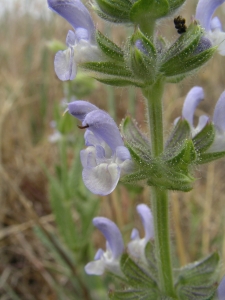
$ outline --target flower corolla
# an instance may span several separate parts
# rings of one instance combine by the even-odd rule
[[[102,249],[98,249],[98,250],[95,256],[95,261],[89,262],[85,267],[85,272],[90,275],[102,275],[106,269],[107,270],[118,275],[122,275],[120,268],[120,258],[124,250],[124,245],[121,233],[119,229],[116,224],[107,218],[103,217],[97,217],[93,219],[93,225],[100,230],[104,236],[106,240],[106,252]]]
[[[222,29],[222,26],[220,21],[218,17],[212,17],[215,11],[221,4],[225,2],[225,0],[199,0],[196,10],[196,13],[195,17],[197,21],[199,21],[200,25],[204,28],[206,33],[206,37],[211,41],[213,45],[218,46],[218,51],[221,55],[225,55],[225,33]]]
[[[115,188],[121,176],[132,172],[133,164],[129,151],[125,146],[117,126],[113,119],[104,111],[92,104],[88,102],[80,100],[78,100],[68,104],[68,110],[70,114],[82,121],[82,126],[78,127],[86,129],[85,135],[84,135],[87,148],[81,151],[80,154],[81,161],[83,168],[82,174],[84,183],[86,186],[93,194],[106,195],[112,192]]]
[[[99,52],[95,40],[95,27],[93,21],[89,12],[80,0],[47,0],[48,2],[49,8],[58,14],[65,19],[71,24],[75,31],[69,30],[68,32],[66,40],[67,49],[63,51],[58,51],[55,56],[54,65],[56,74],[60,80],[64,81],[68,80],[72,80],[76,77],[77,69],[77,64],[93,60],[99,60]]]
[[[194,115],[196,108],[200,102],[204,99],[204,92],[201,87],[195,86],[188,93],[184,102],[182,113],[182,117],[187,120],[190,126],[192,134],[192,137],[196,136],[207,124],[210,120],[208,116],[204,115],[200,116],[199,121],[197,126],[195,127],[193,123]],[[225,90],[221,95],[215,106],[212,122],[214,126],[215,130],[215,136],[214,140],[212,144],[207,151],[209,153],[216,152],[225,151],[225,116],[224,118],[225,112]]]
[[[141,204],[137,205],[136,209],[141,219],[144,228],[145,236],[142,238],[140,238],[139,232],[135,227],[132,231],[131,236],[131,241],[129,242],[127,247],[128,249],[129,254],[133,257],[137,259],[141,259],[145,261],[145,249],[146,245],[149,241],[150,240],[154,239],[154,230],[153,217],[150,208],[145,204]]]

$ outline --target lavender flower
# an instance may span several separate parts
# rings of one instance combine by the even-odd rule
[[[220,21],[218,17],[216,17],[212,18],[213,15],[215,11],[225,0],[199,0],[196,10],[196,14],[195,18],[199,21],[200,25],[204,28],[206,32],[206,36],[212,43],[214,45],[218,46],[218,50],[221,55],[225,55],[225,32],[222,31],[222,26]]]
[[[154,232],[153,217],[150,209],[147,205],[143,204],[139,204],[136,209],[138,213],[139,214],[144,228],[145,234],[144,238],[140,239],[139,232],[135,227],[132,231],[131,235],[131,239],[132,241],[128,243],[128,252],[129,252],[131,256],[136,257],[134,258],[145,260],[145,253],[144,253],[146,245],[148,241],[154,238]]]
[[[210,121],[208,117],[204,115],[200,116],[198,124],[195,128],[193,124],[194,113],[197,106],[204,98],[204,93],[201,87],[196,86],[191,89],[188,94],[184,102],[182,113],[182,117],[188,121],[191,128],[192,133],[192,137],[199,133],[206,125]],[[207,151],[209,153],[216,152],[225,151],[225,116],[224,118],[225,110],[225,92],[223,92],[220,97],[216,104],[212,121],[214,125],[215,131],[215,136],[214,140],[212,144]]]
[[[82,164],[84,168],[82,174],[85,185],[93,194],[106,195],[112,192],[115,188],[121,176],[122,176],[132,171],[133,165],[130,154],[127,148],[125,147],[118,128],[113,119],[105,112],[101,110],[94,105],[85,101],[80,100],[69,103],[68,110],[70,114],[82,121],[82,126],[79,128],[88,128],[85,133],[85,143],[87,147],[86,149],[81,151],[80,155]]]
[[[54,63],[55,71],[59,79],[63,81],[69,80],[73,80],[75,78],[77,71],[77,64],[88,61],[93,60],[97,60],[99,56],[98,49],[95,43],[95,27],[89,12],[80,0],[47,0],[48,2],[49,8],[67,20],[74,28],[75,32],[69,30],[68,35],[67,33],[66,43],[68,47],[66,50],[57,52],[55,58]]]
[[[98,228],[102,233],[106,239],[106,252],[99,248],[95,256],[95,261],[90,262],[85,266],[85,270],[87,274],[92,275],[102,275],[106,269],[111,272],[120,275],[122,274],[120,268],[119,260],[124,250],[124,246],[122,236],[120,231],[116,224],[110,220],[106,218],[102,217],[95,217],[93,221],[94,226]]]

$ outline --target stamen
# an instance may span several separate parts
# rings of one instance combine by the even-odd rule
[[[84,126],[77,125],[78,128],[80,129],[84,129],[89,128],[89,125],[88,124]]]
[[[68,108],[63,112],[62,116],[63,116],[70,110]]]

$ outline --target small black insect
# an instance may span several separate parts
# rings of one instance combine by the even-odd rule
[[[185,32],[186,32],[187,26],[186,28],[185,22],[186,22],[185,18],[181,17],[183,16],[179,16],[175,18],[174,19],[175,28],[176,28],[178,33],[181,34]]]

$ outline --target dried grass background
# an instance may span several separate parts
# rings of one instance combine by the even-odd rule
[[[70,26],[66,22],[56,15],[50,19],[34,18],[27,14],[19,16],[17,3],[12,11],[3,15],[0,20],[0,133],[0,296],[0,300],[19,299],[29,300],[38,299],[58,299],[54,284],[64,284],[67,280],[52,270],[60,267],[33,232],[32,228],[37,223],[43,228],[57,233],[48,198],[48,181],[42,167],[43,162],[50,172],[54,173],[54,166],[58,159],[58,150],[56,145],[49,143],[48,137],[51,132],[49,124],[53,117],[53,105],[64,97],[62,83],[56,78],[53,67],[53,55],[46,46],[47,41],[56,38],[63,42]],[[199,167],[194,175],[198,178],[192,192],[186,193],[171,192],[171,223],[174,246],[173,250],[181,266],[215,250],[219,251],[225,263],[225,186],[224,182],[225,172],[225,158],[214,163]],[[212,115],[216,101],[225,88],[225,58],[216,55],[200,73],[184,81],[177,86],[168,84],[165,94],[165,133],[167,135],[174,119],[180,115],[184,98],[189,89],[195,85],[204,87],[206,97],[197,110],[197,114],[205,113]],[[130,200],[127,190],[122,186],[111,195],[100,199],[100,214],[113,219],[123,231],[127,240],[129,237],[130,229],[139,222],[134,206],[140,202],[150,203],[148,190]],[[118,124],[128,110],[128,89],[115,89],[115,101]],[[98,83],[97,90],[87,99],[107,110],[106,88]],[[141,127],[146,131],[146,125],[144,119],[144,103],[139,91],[135,90],[136,95],[135,116]],[[177,38],[172,19],[167,19],[162,25],[160,31]],[[118,26],[111,29],[113,36],[118,43],[122,41],[126,33],[124,29]],[[194,14],[195,1],[188,1],[183,14],[190,23],[190,11]],[[94,232],[93,241],[97,247],[104,244],[99,232]],[[104,29],[104,23],[96,17],[98,28]],[[225,271],[222,265],[221,273]]]

